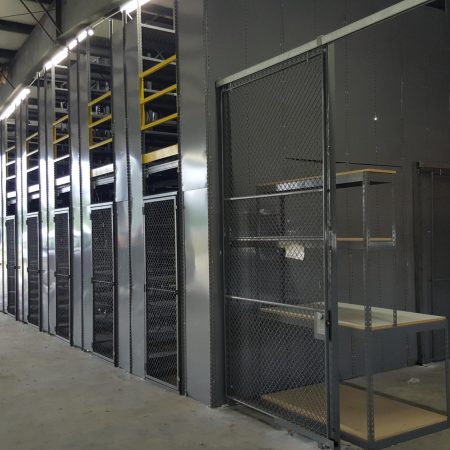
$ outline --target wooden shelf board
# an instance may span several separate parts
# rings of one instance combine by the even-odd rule
[[[374,394],[375,414],[375,440],[378,441],[430,426],[446,422],[447,416],[433,412],[395,400]],[[311,419],[317,419],[321,412],[326,410],[326,397],[324,385],[319,384],[263,395],[262,400],[293,413]],[[340,385],[340,409],[341,431],[360,440],[367,440],[367,395],[365,390],[344,385]],[[309,409],[310,405],[316,405],[314,410]]]
[[[357,330],[365,330],[364,306],[344,303],[338,303],[338,323],[339,327]],[[424,324],[428,324],[446,321],[446,317],[397,310],[397,328],[404,328]],[[289,321],[289,323],[295,324],[296,319],[301,326],[303,324],[299,322],[312,321],[314,316],[308,311],[288,311],[281,306],[280,308],[274,307],[269,307],[261,308],[260,312],[267,316],[282,320]],[[385,308],[372,307],[372,331],[380,331],[394,328],[393,321],[393,310]]]

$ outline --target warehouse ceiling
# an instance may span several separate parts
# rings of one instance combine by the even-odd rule
[[[19,0],[1,0],[0,13],[0,64],[8,63],[14,56],[24,43],[36,24],[36,21]],[[41,19],[44,13],[42,6],[48,10],[51,9],[51,0],[35,1],[26,0],[25,4],[38,19]]]

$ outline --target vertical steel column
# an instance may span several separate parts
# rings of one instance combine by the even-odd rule
[[[1,293],[0,309],[3,313],[7,311],[7,291],[5,286],[6,280],[6,276],[5,269],[6,271],[5,241],[4,222],[6,215],[6,201],[5,168],[6,158],[5,149],[7,148],[7,144],[6,121],[1,121],[0,124],[0,198],[0,274],[0,295]]]
[[[77,57],[78,63],[78,121],[80,153],[80,215],[82,262],[82,312],[83,330],[82,341],[83,349],[87,351],[92,351],[93,333],[93,313],[92,286],[91,282],[92,274],[92,245],[90,216],[91,194],[90,162],[89,143],[88,116],[87,116],[89,96],[88,98],[89,78],[88,64],[89,58],[88,39],[85,44],[81,44],[77,47],[78,53]]]
[[[206,14],[204,0],[193,0],[189,2],[177,1],[177,11],[178,65],[184,69],[179,70],[179,87],[180,131],[181,171],[184,211],[185,218],[184,223],[185,308],[186,388],[188,395],[206,404],[213,404],[217,393],[224,391],[220,382],[216,383],[217,372],[213,364],[212,353],[216,343],[213,335],[215,322],[223,309],[219,306],[213,309],[212,302],[222,303],[220,298],[210,299],[210,282],[209,229],[207,173],[207,141],[209,137],[207,131],[207,99],[205,95],[207,91],[206,43],[204,37],[206,24],[204,15]]]
[[[20,143],[17,149],[18,154],[20,154],[21,162],[21,166],[17,166],[17,182],[20,182],[22,195],[21,194],[20,211],[20,222],[23,229],[18,233],[21,235],[22,243],[22,256],[21,254],[22,263],[19,261],[20,270],[22,278],[22,319],[24,322],[28,322],[28,248],[27,243],[28,237],[27,230],[28,198],[27,175],[27,148],[26,141],[28,130],[28,98],[22,102],[20,109],[21,120]]]
[[[124,46],[124,27],[120,27],[113,33],[111,42],[112,60],[112,108],[114,141],[113,141],[115,160],[115,176],[116,232],[117,298],[116,343],[118,356],[117,363],[120,367],[131,371],[131,362],[130,339],[131,334],[130,323],[130,268],[129,235],[130,222],[129,213],[128,159],[127,144],[126,106]]]
[[[69,81],[70,127],[69,132],[70,136],[71,160],[71,182],[72,226],[72,257],[71,261],[72,265],[71,274],[72,296],[72,345],[82,348],[83,343],[82,339],[83,321],[82,317],[83,303],[82,278],[83,277],[82,266],[82,249],[81,220],[82,214],[81,209],[81,205],[80,140],[80,122],[82,117],[86,119],[87,113],[82,114],[80,109],[82,105],[79,95],[80,74],[78,61],[71,64],[69,56]]]
[[[125,25],[125,64],[126,72],[125,76],[127,97],[127,117],[128,183],[129,237],[130,267],[130,306],[131,372],[141,377],[145,376],[145,258],[143,230],[143,216],[142,212],[143,204],[142,153],[141,129],[139,91],[139,74],[142,70],[142,61],[140,57],[142,51],[141,36],[141,23],[140,8],[137,9],[137,19]]]
[[[39,164],[40,206],[40,217],[41,225],[40,229],[41,249],[40,247],[41,255],[40,269],[41,275],[41,330],[49,333],[49,320],[48,309],[49,287],[48,252],[48,181],[47,163],[48,133],[47,128],[48,124],[47,117],[48,112],[46,102],[46,74],[44,77],[39,79],[38,84],[38,112],[39,116],[38,120],[39,128]]]
[[[52,125],[55,119],[55,70],[53,67],[50,72],[47,72],[48,82],[45,87],[46,91],[46,108],[47,112],[46,117],[47,156],[48,198],[47,208],[48,246],[48,304],[49,326],[49,333],[55,334],[56,322],[56,286],[55,273],[56,269],[55,260],[55,226],[54,221],[55,199],[55,183],[54,162],[53,139],[53,130]]]
[[[22,173],[23,173],[22,162],[23,124],[23,106],[21,105],[15,110],[15,121],[16,125],[15,129],[16,141],[16,262],[17,266],[16,275],[17,292],[16,297],[16,319],[20,321],[24,321],[23,274],[23,222],[22,218],[23,204]]]

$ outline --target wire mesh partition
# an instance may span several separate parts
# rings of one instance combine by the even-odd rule
[[[323,318],[328,317],[329,261],[328,225],[329,199],[329,165],[327,147],[327,97],[325,82],[326,53],[321,49],[273,66],[225,86],[222,92],[224,263],[224,281],[226,332],[227,394],[232,399],[298,426],[307,434],[312,434],[320,440],[333,438],[330,420],[328,345]]]
[[[57,335],[68,340],[70,339],[71,325],[71,261],[70,257],[71,251],[70,224],[69,210],[55,211],[54,221],[55,223],[55,263],[56,269],[55,273],[56,285],[56,326],[55,330]]]
[[[178,367],[178,322],[177,261],[176,203],[176,197],[170,197],[147,200],[144,207],[145,223],[146,277],[146,320],[147,340],[146,344],[147,354],[146,372],[148,377],[171,386],[177,387],[179,378]]]
[[[28,322],[36,326],[40,326],[40,310],[41,306],[40,283],[40,223],[38,215],[29,215],[27,219],[27,233],[28,269]]]
[[[16,269],[17,271],[16,242],[16,231],[15,218],[9,218],[5,220],[6,238],[6,244],[7,290],[7,312],[14,316],[16,315],[17,299],[17,276]]]
[[[113,213],[113,207],[110,205],[106,207],[96,208],[91,210],[92,234],[93,302],[94,313],[93,326],[93,351],[98,354],[113,361],[115,350],[114,339],[115,299],[114,244]]]

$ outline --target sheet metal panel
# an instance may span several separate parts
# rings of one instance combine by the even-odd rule
[[[23,116],[23,104],[15,111],[16,131],[16,167],[17,171],[16,184],[16,226],[17,234],[16,238],[17,278],[17,300],[16,319],[20,321],[24,321],[24,299],[23,294],[24,290],[23,279],[23,219],[22,215],[23,207],[22,172],[23,173],[22,163],[23,157],[23,127],[24,123]]]
[[[47,162],[47,136],[48,138],[47,125],[46,88],[39,84],[38,88],[39,132],[39,157],[40,211],[41,229],[40,227],[41,251],[41,263],[40,267],[41,275],[41,331],[49,332],[48,298],[49,292],[48,247],[48,214],[47,207],[48,203]]]
[[[80,81],[79,76],[79,64],[76,62],[69,67],[69,80],[70,127],[71,169],[71,180],[72,224],[72,269],[71,273],[72,277],[72,342],[74,346],[82,348],[82,331],[83,327],[82,320],[82,278],[83,274],[82,269],[82,250],[81,227],[81,185],[80,162],[80,121],[87,118],[87,114],[80,108],[82,107],[79,94]]]
[[[92,288],[91,280],[92,276],[92,246],[90,212],[91,200],[89,137],[89,133],[87,119],[87,115],[89,96],[88,92],[89,84],[89,78],[87,58],[88,58],[87,45],[83,44],[78,46],[78,92],[79,120],[78,125],[79,129],[80,159],[80,193],[81,201],[80,205],[81,211],[80,225],[81,229],[82,265],[82,320],[83,324],[82,345],[84,350],[88,351],[92,351],[93,332],[93,311]]]
[[[20,108],[20,141],[18,149],[18,154],[20,154],[21,164],[16,167],[20,168],[17,174],[17,181],[20,186],[20,190],[21,194],[20,199],[18,215],[20,215],[20,224],[22,228],[19,234],[21,237],[21,246],[22,254],[18,256],[22,258],[22,263],[19,262],[21,276],[22,290],[22,322],[28,322],[28,253],[27,240],[28,236],[27,229],[27,215],[28,211],[27,194],[27,159],[26,155],[27,151],[26,146],[27,127],[28,117],[28,100],[24,100]],[[17,196],[19,197],[19,188]]]
[[[56,282],[54,274],[56,270],[55,259],[55,228],[54,221],[55,199],[54,166],[53,143],[52,123],[55,119],[54,105],[55,105],[54,95],[55,89],[55,83],[54,81],[55,71],[53,67],[50,72],[47,73],[48,81],[46,84],[46,107],[47,111],[46,118],[46,141],[47,157],[48,197],[47,210],[48,214],[47,218],[48,242],[48,303],[49,329],[49,333],[55,334],[56,320]]]
[[[145,281],[145,251],[143,231],[143,188],[141,154],[141,143],[139,89],[138,76],[141,69],[139,58],[141,48],[136,20],[125,25],[125,59],[127,98],[127,110],[129,182],[129,214],[130,218],[129,241],[131,276],[130,303],[131,335],[131,372],[141,377],[145,376],[145,293],[144,289]],[[140,17],[138,10],[138,22]]]
[[[124,58],[124,32],[122,27],[113,33],[111,42],[112,50],[112,97],[115,167],[116,231],[116,243],[117,285],[116,289],[117,301],[117,313],[116,350],[118,366],[130,371],[130,276],[129,229],[130,228],[129,213],[128,164],[126,127],[126,104]]]
[[[0,121],[0,161],[1,165],[0,170],[0,259],[0,291],[1,296],[0,307],[1,311],[6,312],[7,308],[6,281],[6,272],[5,239],[4,222],[6,215],[6,202],[5,167],[6,159],[5,150],[7,145],[6,142],[6,121]]]

